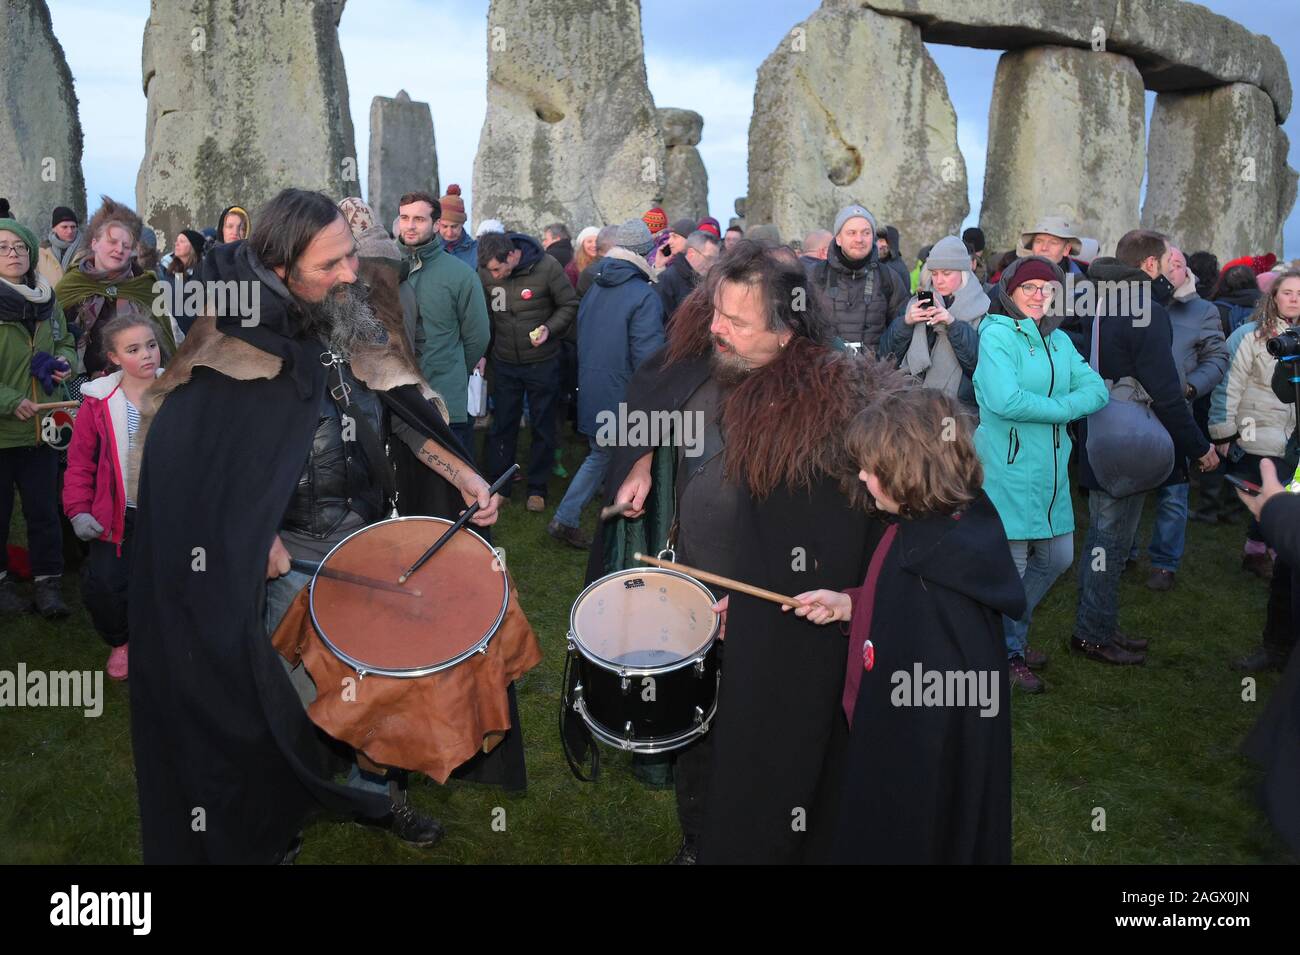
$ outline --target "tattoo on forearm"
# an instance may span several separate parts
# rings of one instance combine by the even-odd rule
[[[433,470],[445,473],[449,481],[455,484],[462,470],[450,461],[445,459],[433,449],[439,446],[430,441],[423,445],[417,454],[424,463]]]

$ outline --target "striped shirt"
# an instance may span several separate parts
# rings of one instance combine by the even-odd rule
[[[136,436],[140,422],[140,411],[126,398],[127,431],[128,437],[127,462],[131,461],[136,443]],[[128,495],[126,507],[135,507],[135,501]],[[123,474],[124,485],[129,486],[128,475]]]

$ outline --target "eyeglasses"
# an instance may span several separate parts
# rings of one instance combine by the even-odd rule
[[[13,244],[7,243],[0,243],[0,257],[11,255],[21,258],[29,257],[30,253],[27,247],[24,243]]]
[[[1049,298],[1052,294],[1052,288],[1048,285],[1034,285],[1026,283],[1018,286],[1028,297],[1034,297]]]

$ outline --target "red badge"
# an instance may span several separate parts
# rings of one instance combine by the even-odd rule
[[[874,646],[871,640],[867,639],[864,643],[863,650],[863,659],[864,669],[868,671],[872,670],[874,666]]]
[[[532,290],[526,288],[521,292],[521,296],[524,300],[528,300],[532,298]]]

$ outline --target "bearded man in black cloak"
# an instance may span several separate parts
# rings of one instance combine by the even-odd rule
[[[221,246],[204,259],[203,281],[239,291],[196,322],[181,350],[148,395],[130,473],[138,505],[130,595],[132,729],[145,863],[267,863],[281,861],[306,819],[320,810],[375,821],[415,844],[430,844],[442,832],[435,821],[419,816],[381,785],[368,788],[333,781],[347,763],[311,721],[267,633],[268,608],[283,613],[287,595],[270,586],[289,574],[291,558],[317,563],[342,537],[387,515],[392,484],[380,437],[384,409],[391,413],[392,429],[444,481],[453,511],[458,500],[482,506],[473,523],[493,524],[498,504],[446,425],[401,333],[395,261],[390,282],[359,246],[338,207],[320,192],[283,190],[262,210],[254,237]],[[338,427],[344,416],[356,426],[350,439]],[[377,320],[391,310],[397,320]]]
[[[627,507],[623,517],[600,527],[587,573],[590,579],[630,564],[633,551],[656,552],[670,541],[681,563],[791,596],[821,586],[850,587],[861,581],[882,526],[868,515],[855,462],[843,443],[849,421],[875,397],[904,387],[903,377],[892,366],[843,351],[826,321],[824,304],[792,258],[743,239],[719,261],[677,311],[666,348],[646,361],[628,384],[628,412],[683,412],[703,422],[703,454],[684,458],[684,448],[617,447],[610,470],[608,504]],[[716,719],[707,733],[677,755],[674,774],[684,841],[675,862],[783,863],[827,860],[835,822],[847,726],[838,708],[845,678],[846,642],[842,633],[818,630],[772,603],[715,588],[726,635]]]

